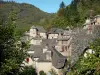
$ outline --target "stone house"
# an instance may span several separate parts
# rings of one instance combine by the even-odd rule
[[[87,34],[92,34],[94,29],[95,25],[100,25],[100,15],[99,15],[95,16],[96,17],[86,19],[86,21],[83,25],[85,26],[82,28],[87,30]]]
[[[100,25],[100,15],[97,15],[96,17],[95,15],[96,25]]]
[[[33,37],[40,36],[42,38],[46,39],[47,37],[45,29],[41,26],[32,26],[30,29],[30,36]]]
[[[58,40],[57,38],[57,43],[55,47],[55,49],[59,50],[57,51],[60,52],[63,56],[67,56],[67,57],[71,56],[71,42],[72,38],[70,34],[71,33],[66,32],[68,33],[66,34],[59,35]]]
[[[64,30],[62,29],[55,28],[51,28],[51,29],[48,33],[48,39],[54,39],[58,38],[58,36],[64,33]]]

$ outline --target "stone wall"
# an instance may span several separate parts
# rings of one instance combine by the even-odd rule
[[[90,42],[92,42],[99,37],[100,37],[100,25],[95,25],[92,31],[92,34],[87,34],[87,30],[82,28],[78,29],[74,29],[72,33],[72,41],[71,42],[72,46],[72,50],[70,51],[72,51],[71,60],[71,64],[73,64],[77,61],[79,57],[89,45]]]

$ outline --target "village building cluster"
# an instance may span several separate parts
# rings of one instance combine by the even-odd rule
[[[39,75],[40,70],[41,71],[43,71],[48,75],[50,75],[50,70],[55,70],[55,72],[59,75],[63,75],[62,72],[61,72],[68,60],[70,59],[72,63],[73,63],[75,59],[73,59],[77,56],[83,53],[86,46],[83,47],[83,45],[85,42],[87,46],[88,45],[87,43],[92,40],[94,39],[91,36],[92,35],[94,34],[95,26],[99,26],[100,28],[100,15],[98,15],[96,16],[95,17],[91,19],[87,19],[85,23],[84,22],[84,27],[81,29],[73,29],[73,30],[69,28],[65,29],[66,30],[57,28],[51,28],[50,31],[46,32],[46,30],[41,26],[37,26],[33,25],[30,29],[29,31],[25,32],[25,33],[23,37],[21,37],[21,41],[24,42],[29,42],[30,46],[28,50],[27,51],[27,52],[30,56],[31,57],[27,57],[24,62],[26,66],[30,66],[32,65],[35,69],[36,67],[36,70],[38,74]],[[91,38],[88,41],[87,38],[88,37],[90,36]],[[80,50],[81,47],[84,50]],[[77,43],[79,44],[74,44]],[[86,53],[85,56],[86,58]],[[78,46],[80,47],[77,47]],[[80,51],[80,54],[79,53]]]

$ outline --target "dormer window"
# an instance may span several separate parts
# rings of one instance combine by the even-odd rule
[[[44,54],[47,50],[47,48],[44,48],[43,51]]]
[[[44,49],[43,47],[43,53],[47,52],[48,48],[47,44]]]
[[[51,60],[51,51],[47,51],[46,54],[46,58],[47,60]]]

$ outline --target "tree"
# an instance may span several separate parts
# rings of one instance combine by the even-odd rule
[[[40,71],[39,74],[41,75],[45,75],[47,74],[43,71]]]
[[[57,17],[52,21],[52,25],[53,27],[62,28],[64,29],[65,28],[69,25],[67,19],[64,17]]]
[[[50,72],[51,75],[58,75],[54,69],[51,69]]]
[[[65,5],[63,1],[62,1],[60,5],[60,8],[65,8]]]
[[[25,48],[23,47],[22,49],[21,45],[22,46],[21,42],[18,42],[18,38],[16,37],[19,35],[16,35],[15,22],[15,17],[16,19],[15,14],[15,12],[13,11],[10,15],[7,21],[1,25],[0,26],[0,75],[9,75],[7,74],[13,75],[17,75],[20,68],[20,64],[21,64],[25,57],[25,53],[24,52]]]
[[[65,10],[65,5],[63,1],[62,1],[60,5],[60,7],[57,13],[58,16],[64,16]]]
[[[19,75],[37,75],[36,70],[32,67],[25,67],[23,71],[22,72],[21,71]]]

